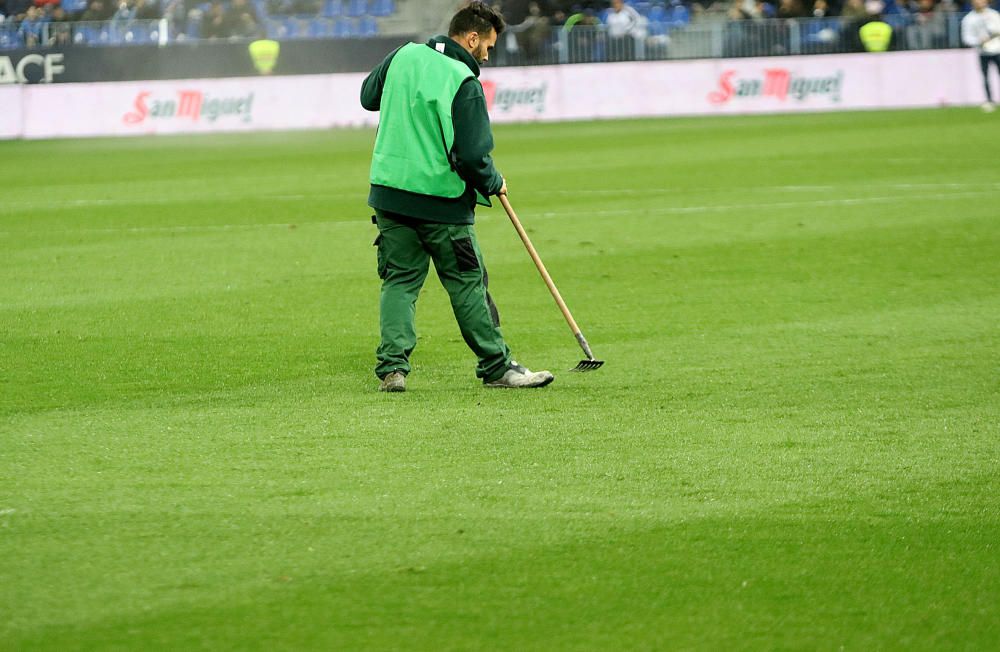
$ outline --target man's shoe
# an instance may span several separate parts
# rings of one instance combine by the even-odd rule
[[[391,372],[384,377],[381,381],[380,387],[380,391],[387,392],[404,392],[406,388],[405,383],[406,376],[402,373],[397,371],[398,372]]]
[[[993,103],[988,101],[982,104],[981,108],[983,112],[990,113],[994,112],[996,107]]]
[[[529,388],[544,387],[553,381],[554,377],[552,373],[548,371],[533,372],[513,361],[511,361],[506,372],[499,379],[489,382],[484,382],[485,387],[520,388]]]

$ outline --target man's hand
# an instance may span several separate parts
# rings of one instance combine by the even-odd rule
[[[506,195],[508,194],[508,190],[506,180],[504,177],[501,189],[497,192],[497,195]]]

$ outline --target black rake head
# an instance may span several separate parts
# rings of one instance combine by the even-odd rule
[[[599,369],[604,364],[604,360],[588,359],[583,359],[577,366],[570,370],[576,372],[587,372]]]

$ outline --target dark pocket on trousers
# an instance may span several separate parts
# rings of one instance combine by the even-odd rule
[[[462,272],[474,271],[479,269],[479,261],[471,238],[461,238],[452,240],[452,244],[456,258],[458,270]]]
[[[387,263],[384,251],[382,234],[379,234],[376,238],[373,244],[377,249],[377,272],[380,279],[385,279],[387,274]]]

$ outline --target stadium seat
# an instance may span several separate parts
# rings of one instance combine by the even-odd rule
[[[647,16],[649,23],[666,22],[667,18],[667,12],[662,3],[656,3],[651,7]]]
[[[342,19],[335,24],[333,31],[333,36],[336,38],[352,38],[357,36],[358,30],[354,20],[350,19]]]
[[[21,37],[16,30],[12,30],[0,28],[0,50],[6,50],[19,49],[24,45]]]
[[[274,40],[281,40],[287,38],[287,28],[285,22],[279,19],[268,19],[265,23],[265,29],[267,37]]]
[[[678,0],[673,1],[667,13],[667,22],[670,29],[677,29],[687,26],[690,22],[690,13],[687,7]]]
[[[326,0],[321,11],[321,15],[328,18],[338,18],[342,16],[344,12],[344,5],[343,0]]]
[[[332,36],[334,25],[333,19],[320,17],[309,20],[308,33],[309,38],[324,38]]]
[[[349,0],[346,15],[355,18],[368,14],[368,0]]]
[[[383,17],[389,16],[395,13],[395,5],[394,0],[374,0],[369,10],[370,15],[374,16]]]
[[[371,38],[377,36],[379,32],[378,23],[374,17],[369,16],[361,18],[358,27],[358,35],[364,38]]]
[[[832,47],[839,42],[841,26],[841,21],[837,18],[826,18],[806,21],[802,21],[801,33],[802,49],[804,53],[811,52],[822,46]]]

